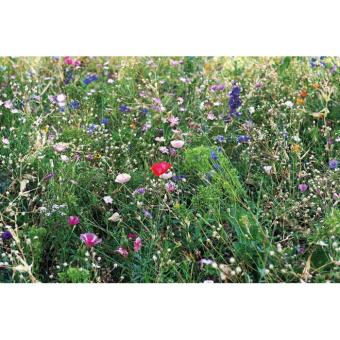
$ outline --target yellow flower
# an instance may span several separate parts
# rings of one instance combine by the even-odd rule
[[[175,210],[176,209],[179,209],[180,207],[180,203],[177,201],[174,205]]]
[[[319,89],[320,88],[320,84],[316,83],[313,83],[312,86],[314,89]]]
[[[97,152],[94,157],[97,159],[100,159],[102,157],[100,153]]]
[[[294,144],[291,146],[291,150],[295,153],[300,153],[302,150],[301,146],[298,144]]]
[[[50,127],[46,126],[40,130],[44,131],[43,132],[47,133],[49,129],[49,128]]]

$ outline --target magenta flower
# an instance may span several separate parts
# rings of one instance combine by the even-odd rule
[[[125,248],[121,246],[117,249],[117,252],[124,257],[127,257],[129,254],[128,250]]]
[[[140,237],[137,237],[134,242],[134,251],[137,252],[141,249],[142,245],[142,241]]]
[[[304,183],[300,184],[299,183],[298,187],[301,192],[304,192],[308,189],[308,185]]]
[[[69,216],[68,220],[68,224],[72,225],[76,225],[80,223],[80,218],[77,216]]]
[[[87,247],[92,247],[102,242],[102,239],[98,238],[98,236],[93,233],[85,233],[80,235],[80,238],[84,243]]]
[[[135,240],[138,236],[137,235],[133,233],[129,233],[128,235],[128,239],[131,240]]]

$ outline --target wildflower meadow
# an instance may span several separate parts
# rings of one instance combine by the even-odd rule
[[[340,181],[340,126],[339,57],[39,57],[0,57],[0,283],[241,283],[340,282]]]

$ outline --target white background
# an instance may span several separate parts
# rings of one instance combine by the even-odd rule
[[[206,1],[174,0],[168,1],[126,0],[122,1],[86,0],[28,0],[1,0],[0,5],[0,54],[16,56],[67,55],[166,55],[339,55],[339,6],[337,1],[265,0]],[[147,339],[151,340],[184,339],[334,339],[338,337],[339,311],[339,285],[334,284],[312,285],[301,284],[247,285],[192,284],[182,285],[42,285],[0,285],[0,339]]]

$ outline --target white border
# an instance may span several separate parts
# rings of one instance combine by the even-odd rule
[[[125,55],[134,56],[157,55],[230,55],[339,55],[339,2],[334,0],[173,0],[53,0],[1,0],[0,7],[1,55],[41,56],[48,55]]]
[[[299,285],[287,284],[182,284],[149,284],[139,285],[135,284],[59,285],[25,284],[23,285],[0,285],[1,297],[0,319],[1,323],[1,338],[6,339],[100,339],[147,339],[151,340],[198,339],[259,339],[263,340],[312,339],[334,339],[338,331],[338,308],[340,301],[339,286],[335,284],[303,284]]]
[[[60,0],[56,1],[40,0],[2,0],[0,4],[0,55],[29,56],[56,55],[127,55],[137,56],[160,55],[340,55],[338,18],[339,2],[332,0],[232,0],[170,0],[127,0],[121,1],[99,0]],[[333,339],[337,333],[339,297],[338,285],[216,285],[50,285],[0,285],[0,337],[4,339],[129,339],[264,339]]]

